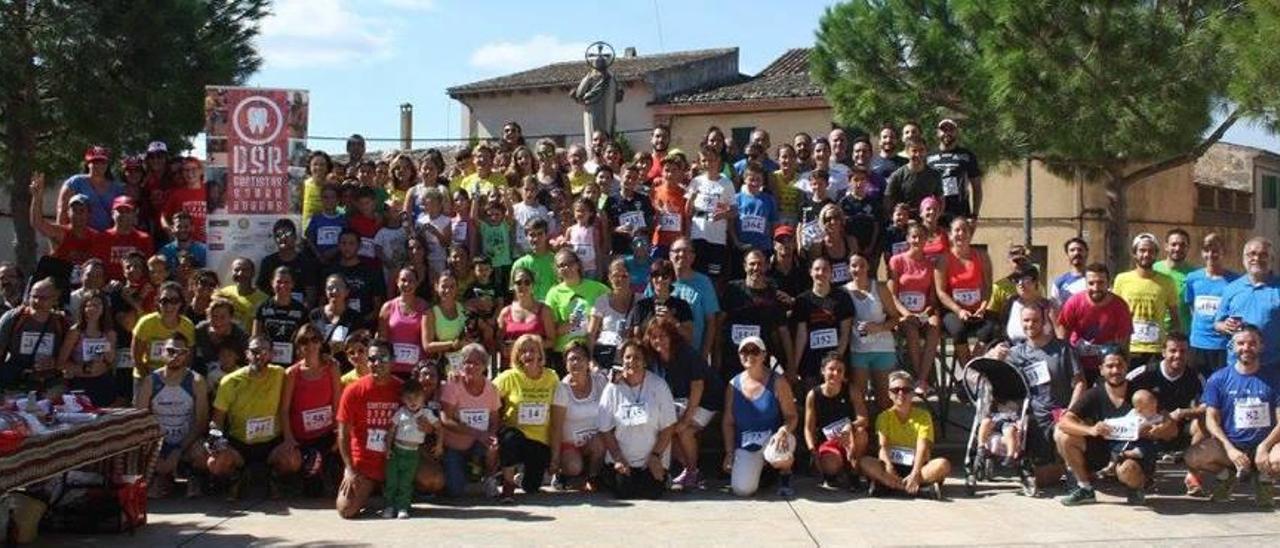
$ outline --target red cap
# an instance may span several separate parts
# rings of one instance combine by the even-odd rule
[[[108,161],[109,157],[109,151],[105,147],[99,146],[91,146],[85,151],[84,158],[84,162],[101,161]]]
[[[795,230],[792,226],[783,224],[776,227],[773,233],[773,237],[775,240],[780,238],[784,236],[788,236],[795,237]]]
[[[112,203],[112,210],[126,208],[137,210],[136,202],[133,198],[126,195],[122,195],[115,198]]]
[[[142,169],[144,166],[142,159],[135,155],[131,155],[125,157],[122,161],[122,165],[124,169]]]

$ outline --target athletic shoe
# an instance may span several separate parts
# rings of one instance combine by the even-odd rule
[[[1234,474],[1229,474],[1227,478],[1219,480],[1212,493],[1211,500],[1215,502],[1221,502],[1230,500],[1232,494],[1238,480]]]
[[[1126,499],[1129,505],[1141,505],[1145,504],[1145,491],[1141,489],[1129,489]]]
[[[388,506],[383,509],[381,513],[381,517],[385,519],[393,519],[396,514],[395,508]]]
[[[1064,496],[1059,498],[1059,502],[1065,506],[1073,506],[1096,503],[1096,494],[1093,488],[1077,487]]]
[[[870,497],[877,497],[880,492],[882,488],[875,480],[868,479],[867,496]]]
[[[396,516],[397,519],[409,519],[410,515],[408,509],[400,509]]]
[[[1199,497],[1204,496],[1204,491],[1199,478],[1188,471],[1184,479],[1184,484],[1186,487],[1186,496]]]
[[[506,505],[511,505],[515,504],[515,484],[503,484],[500,499],[500,503]]]
[[[942,485],[939,481],[939,483],[935,483],[927,487],[928,493],[931,497],[935,499],[940,501],[944,499],[942,491]]]
[[[687,468],[673,480],[674,485],[678,485],[683,489],[695,489],[699,487],[700,483],[699,474],[697,470]]]
[[[490,475],[483,478],[482,485],[484,495],[489,498],[496,498],[501,494],[500,481],[498,475]]]
[[[559,474],[555,474],[552,478],[552,482],[551,483],[553,488],[558,491],[567,491],[569,488],[567,480],[565,477]]]
[[[795,496],[795,492],[793,488],[789,486],[785,485],[778,488],[777,494],[780,498],[789,499],[793,498]]]
[[[1274,508],[1274,483],[1270,480],[1259,479],[1256,473],[1254,477],[1255,499],[1255,504],[1260,507],[1268,509]]]
[[[822,489],[828,491],[834,491],[839,489],[838,485],[838,481],[835,476],[829,475],[824,475],[819,486]]]

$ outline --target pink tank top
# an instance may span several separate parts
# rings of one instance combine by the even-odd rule
[[[505,310],[504,327],[502,335],[504,342],[513,342],[522,335],[527,334],[532,334],[541,336],[545,338],[547,335],[544,331],[544,327],[540,316],[543,304],[538,303],[538,308],[523,322],[516,321],[511,313],[509,308]]]
[[[908,252],[893,256],[890,260],[891,275],[895,277],[897,283],[898,299],[910,312],[915,313],[923,311],[926,307],[933,290],[933,266],[929,259],[916,260],[910,257]]]
[[[393,349],[393,372],[400,373],[407,373],[412,371],[423,353],[421,345],[423,311],[411,309],[405,312],[405,302],[401,297],[391,301],[388,317],[388,337]]]

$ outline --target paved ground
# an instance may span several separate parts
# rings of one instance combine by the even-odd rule
[[[715,487],[697,493],[675,494],[665,501],[617,501],[607,496],[552,493],[524,500],[520,506],[500,506],[484,501],[471,501],[474,505],[417,504],[411,520],[384,520],[373,517],[347,522],[338,519],[330,501],[308,500],[270,501],[255,498],[232,506],[211,498],[192,502],[176,499],[152,503],[149,526],[132,537],[51,535],[40,538],[40,546],[87,546],[104,542],[111,546],[363,546],[481,545],[490,546],[573,545],[749,545],[762,546],[937,545],[1040,545],[1181,546],[1235,544],[1275,545],[1280,542],[1280,514],[1255,510],[1249,496],[1239,495],[1236,501],[1220,505],[1173,495],[1179,487],[1178,473],[1171,471],[1161,480],[1158,493],[1150,496],[1148,507],[1127,507],[1118,490],[1100,497],[1099,505],[1065,509],[1055,501],[1018,496],[1014,484],[985,484],[970,498],[958,484],[948,489],[949,501],[878,498],[820,491],[806,478],[797,482],[799,497],[788,502],[769,495],[750,500],[737,499]]]

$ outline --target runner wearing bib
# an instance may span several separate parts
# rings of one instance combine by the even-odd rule
[[[502,406],[496,390],[485,376],[489,357],[482,347],[472,344],[465,348],[461,375],[447,381],[443,388],[441,398],[445,448],[443,462],[446,494],[452,498],[464,495],[467,479],[466,467],[469,462],[479,462],[484,468],[486,496],[496,496],[497,480],[494,476],[498,468],[498,444],[497,433],[501,423],[499,412]]]
[[[540,489],[544,476],[552,465],[552,448],[560,444],[561,432],[552,425],[559,425],[563,408],[557,409],[553,420],[554,396],[560,385],[558,375],[545,366],[545,358],[541,342],[536,336],[526,335],[519,338],[513,346],[510,369],[503,372],[493,381],[502,402],[502,427],[498,434],[499,457],[502,468],[503,481],[501,499],[506,504],[515,503],[515,467],[522,464],[525,468],[521,487],[526,495],[536,494]]]
[[[589,322],[587,343],[591,349],[591,355],[598,369],[605,370],[613,366],[618,360],[617,349],[630,333],[630,327],[627,320],[637,296],[631,290],[630,278],[624,257],[617,257],[610,263],[608,272],[611,289],[609,293],[597,297],[592,308]]]
[[[196,442],[203,436],[208,417],[208,393],[203,378],[189,369],[191,357],[187,341],[178,335],[164,341],[164,365],[141,380],[135,407],[150,411],[163,432],[163,440],[151,481],[150,493],[156,497],[166,495],[179,462],[186,461],[199,470],[204,468],[205,456],[202,445]],[[188,483],[188,494],[198,493],[198,480],[190,479]]]
[[[859,244],[854,236],[847,234],[844,228],[845,219],[839,206],[832,204],[827,204],[822,208],[818,217],[821,227],[821,235],[807,250],[807,258],[811,261],[819,257],[827,258],[832,270],[831,281],[832,285],[843,285],[851,280],[852,276],[848,268],[848,257],[854,253]]]
[[[131,350],[133,359],[135,380],[143,377],[159,366],[163,359],[162,354],[165,340],[177,333],[189,341],[195,340],[194,325],[188,318],[180,314],[182,303],[182,287],[175,282],[165,282],[159,289],[157,302],[160,310],[142,316],[133,328]]]
[[[424,316],[422,326],[422,340],[426,355],[436,359],[445,366],[441,368],[445,373],[446,378],[455,372],[461,363],[461,355],[458,351],[469,341],[466,331],[467,315],[457,300],[457,279],[447,273],[440,276],[437,283],[438,304],[431,308],[429,317]]]
[[[294,362],[298,354],[293,341],[299,327],[308,323],[308,311],[301,301],[294,298],[292,291],[294,286],[293,271],[282,265],[274,271],[272,281],[273,297],[260,305],[257,309],[253,326],[253,336],[263,335],[270,339],[272,352],[270,359],[272,364],[286,367]]]
[[[871,495],[884,488],[916,495],[924,490],[931,498],[942,499],[942,484],[950,471],[951,465],[947,459],[933,456],[934,425],[928,409],[914,407],[913,380],[908,372],[895,371],[890,374],[889,386],[893,406],[879,413],[874,424],[880,449],[876,456],[864,456],[859,463],[860,469],[871,481]]]
[[[385,479],[385,467],[391,441],[388,436],[393,416],[399,405],[400,381],[390,373],[392,351],[389,344],[377,340],[367,350],[371,373],[347,386],[342,394],[336,414],[338,446],[345,468],[343,479],[336,499],[336,509],[343,519],[352,519],[358,516],[374,492]]]
[[[948,334],[955,342],[956,357],[960,363],[967,363],[977,345],[971,346],[970,340],[974,338],[979,345],[990,340],[995,327],[986,317],[987,293],[991,280],[989,259],[981,252],[971,247],[971,226],[966,218],[958,217],[951,222],[950,247],[937,262],[934,281],[938,300],[944,311],[943,324]]]
[[[1132,314],[1133,330],[1130,339],[1131,366],[1147,365],[1149,361],[1158,363],[1165,336],[1169,330],[1182,330],[1178,317],[1179,292],[1172,278],[1152,269],[1159,252],[1159,244],[1153,235],[1143,233],[1135,237],[1132,248],[1135,266],[1133,270],[1119,274],[1115,278],[1112,291],[1127,303]],[[1170,321],[1167,327],[1165,321],[1167,317]]]
[[[814,455],[816,468],[822,476],[822,488],[830,490],[836,489],[840,475],[852,473],[859,459],[865,455],[869,440],[866,401],[861,397],[862,391],[855,391],[845,380],[845,367],[842,356],[830,355],[824,360],[822,367],[823,383],[810,391],[805,400],[805,440],[810,453]]]
[[[794,455],[798,417],[790,384],[770,369],[763,339],[754,336],[745,338],[738,346],[741,366],[744,370],[733,378],[726,390],[722,433],[724,440],[725,457],[723,467],[730,475],[730,484],[733,494],[742,497],[752,496],[757,490],[766,461],[764,448],[770,445],[783,445]],[[795,495],[790,483],[794,456],[769,464],[779,475],[778,495],[786,499]]]
[[[743,261],[746,278],[729,282],[721,299],[724,313],[719,341],[720,351],[712,355],[716,360],[715,368],[723,378],[730,378],[737,373],[738,361],[736,353],[737,345],[751,335],[773,343],[775,348],[782,349],[778,356],[780,363],[790,363],[793,342],[786,321],[786,308],[778,301],[777,290],[766,277],[767,260],[763,251],[754,249],[746,253]]]
[[[226,466],[214,465],[221,451],[210,456],[210,472],[216,476],[233,482],[227,498],[237,499],[246,475],[238,474],[241,469],[251,463],[268,464],[276,475],[286,473],[284,453],[279,451],[281,427],[279,410],[284,380],[284,368],[269,363],[272,346],[270,340],[264,336],[257,336],[251,339],[248,349],[248,365],[224,376],[221,381],[213,404],[212,423],[227,434],[228,448],[224,450],[230,456]],[[273,494],[277,490],[273,483]]]
[[[894,300],[886,285],[872,278],[871,269],[868,259],[855,254],[848,263],[854,279],[844,287],[855,310],[855,327],[851,341],[852,384],[855,400],[866,401],[865,392],[869,379],[874,388],[877,401],[890,401],[887,389],[889,373],[898,363],[894,332],[897,325],[897,310],[893,304]]]
[[[397,288],[400,296],[385,302],[380,313],[379,337],[391,343],[393,350],[393,358],[392,373],[402,377],[410,373],[424,354],[422,349],[423,333],[423,320],[427,307],[427,302],[417,296],[418,277],[415,271],[407,267],[399,270],[397,274]]]
[[[553,449],[552,460],[558,470],[553,485],[562,490],[572,487],[579,487],[588,491],[596,490],[604,452],[603,440],[598,435],[598,421],[600,397],[609,381],[604,375],[593,371],[586,346],[581,343],[571,343],[565,353],[566,376],[561,382],[554,395],[554,406],[564,409],[559,446]]]
[[[336,424],[334,419],[342,392],[337,361],[322,353],[323,339],[319,329],[306,323],[299,331],[294,341],[301,359],[286,370],[282,400],[282,414],[289,422],[283,427],[284,449],[290,453],[285,463],[292,473],[300,471],[307,477],[320,477],[326,485],[335,474],[337,461],[333,454],[336,437]]]
[[[1201,253],[1205,267],[1187,274],[1183,288],[1183,305],[1190,310],[1190,325],[1188,329],[1190,340],[1190,365],[1192,369],[1207,378],[1216,370],[1228,365],[1226,348],[1229,343],[1229,335],[1216,330],[1214,320],[1220,306],[1222,297],[1227,287],[1241,275],[1226,269],[1223,260],[1223,240],[1216,234],[1209,234],[1204,237]]]
[[[106,294],[96,290],[89,290],[81,297],[79,305],[79,319],[68,332],[58,356],[59,367],[69,378],[71,389],[83,391],[97,407],[112,406],[120,396],[113,373],[115,368],[116,352],[115,348],[116,334],[110,323]]]
[[[849,340],[853,331],[854,309],[848,294],[831,286],[831,263],[824,257],[818,257],[810,266],[812,285],[811,289],[797,297],[792,313],[794,336],[794,353],[787,370],[789,376],[802,382],[801,386],[806,389],[818,384],[821,359],[828,353],[835,353],[842,356],[847,355]]]
[[[917,393],[928,393],[929,381],[941,338],[940,321],[936,312],[936,296],[934,284],[933,264],[926,256],[923,248],[927,232],[924,226],[914,221],[908,224],[907,237],[908,250],[889,259],[889,273],[888,286],[895,299],[895,304],[901,318],[899,328],[905,337],[908,362],[915,374]]]

